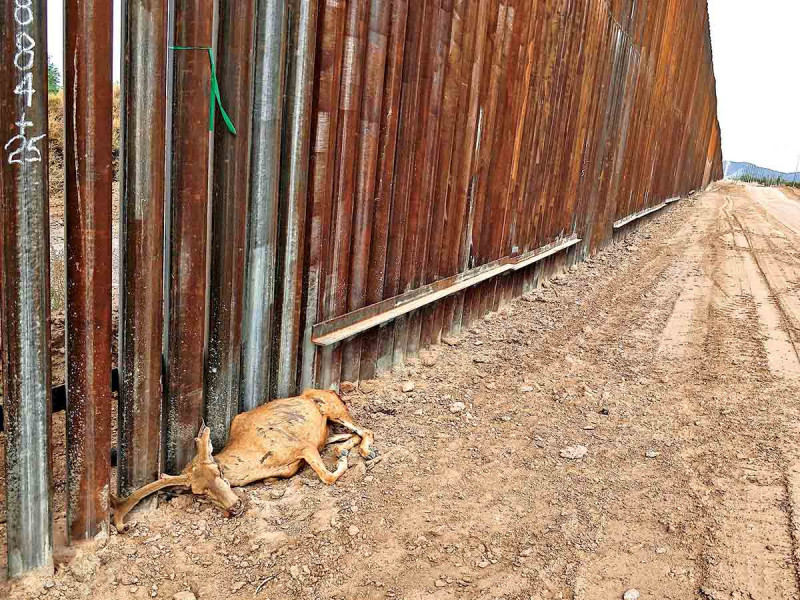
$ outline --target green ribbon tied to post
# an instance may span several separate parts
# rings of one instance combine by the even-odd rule
[[[207,51],[209,58],[211,73],[210,100],[209,131],[214,131],[215,115],[215,110],[218,105],[224,121],[228,129],[232,134],[236,135],[236,130],[234,125],[223,106],[217,77],[214,57],[212,48],[205,46],[170,46],[170,50],[183,51]]]

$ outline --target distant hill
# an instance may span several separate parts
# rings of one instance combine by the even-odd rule
[[[739,179],[746,175],[758,179],[779,179],[789,182],[800,182],[800,173],[785,173],[757,166],[751,163],[741,162],[723,161],[724,175],[725,179]]]

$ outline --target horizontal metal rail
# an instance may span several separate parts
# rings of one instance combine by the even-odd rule
[[[582,241],[580,238],[574,237],[564,241],[560,241],[514,258],[513,262],[510,263],[512,271],[518,271],[533,264],[578,244]]]
[[[619,229],[630,223],[662,209],[669,204],[665,201],[658,205],[632,214],[620,220],[616,221],[613,225],[613,229]]]
[[[579,243],[581,239],[575,237],[544,246],[529,253],[514,257],[505,257],[465,272],[410,291],[400,295],[351,312],[316,325],[313,330],[312,341],[317,346],[330,346],[385,323],[487,280],[511,271],[520,270]]]
[[[667,199],[665,202],[665,204],[669,205],[670,204],[675,203],[681,200],[681,197],[672,197],[674,198]]]

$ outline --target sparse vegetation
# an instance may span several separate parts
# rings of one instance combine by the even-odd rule
[[[51,246],[51,307],[53,311],[64,310],[66,298],[64,226],[65,179],[64,170],[64,103],[63,90],[49,94],[48,111],[49,129],[48,133]],[[112,120],[112,150],[114,177],[114,195],[113,199],[116,215],[118,183],[121,115],[120,110],[120,91],[118,85],[114,90]]]
[[[785,186],[800,189],[800,172],[790,173],[784,173],[748,163],[725,162],[726,176],[732,180],[748,183],[754,183],[769,187],[774,187]],[[798,167],[800,167],[800,160],[798,160]]]
[[[785,186],[800,189],[800,182],[783,180],[781,177],[773,178],[759,177],[746,174],[736,178],[736,180],[748,183],[754,183],[770,187],[775,186]]]
[[[61,74],[58,68],[54,63],[51,57],[48,57],[48,91],[50,94],[54,94],[60,91],[62,86]]]

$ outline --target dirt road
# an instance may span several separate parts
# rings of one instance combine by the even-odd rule
[[[11,597],[172,598],[178,591],[189,590],[200,600],[232,598],[455,599],[619,599],[628,588],[638,588],[642,599],[775,600],[800,597],[800,356],[800,198],[774,189],[725,185],[664,211],[626,240],[463,335],[455,346],[442,346],[403,373],[366,385],[347,399],[358,419],[372,427],[385,458],[370,470],[358,462],[334,488],[322,486],[308,469],[290,482],[253,486],[242,492],[250,507],[242,518],[227,521],[206,505],[182,496],[143,516],[129,536],[114,535],[96,555],[86,552],[58,568],[56,576],[15,584]],[[562,450],[578,444],[588,449],[582,460],[562,458]],[[416,384],[411,393],[400,392],[404,379]],[[464,411],[450,412],[454,402],[464,402]]]

